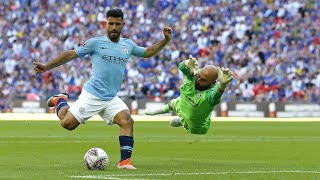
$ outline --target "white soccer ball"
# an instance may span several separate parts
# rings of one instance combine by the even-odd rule
[[[101,170],[105,169],[108,163],[108,156],[106,152],[103,149],[95,147],[96,148],[92,148],[87,151],[84,157],[84,165],[90,170]]]

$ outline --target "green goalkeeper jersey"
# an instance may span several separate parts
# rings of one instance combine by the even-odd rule
[[[178,105],[178,114],[181,118],[182,123],[186,129],[188,131],[195,134],[205,134],[209,128],[211,123],[211,114],[215,106],[215,105],[219,104],[221,99],[222,93],[218,92],[218,83],[217,83],[209,89],[204,91],[199,91],[195,89],[195,76],[193,76],[190,70],[185,66],[184,62],[179,63],[179,68],[187,78],[186,82],[183,84],[180,90],[180,98],[177,98],[179,102],[175,105]]]

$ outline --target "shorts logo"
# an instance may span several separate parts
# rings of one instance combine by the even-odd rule
[[[79,113],[82,114],[86,113],[85,112],[85,108],[81,107],[79,109]]]
[[[124,47],[126,48],[123,48],[123,52],[126,54],[128,54],[128,48]]]

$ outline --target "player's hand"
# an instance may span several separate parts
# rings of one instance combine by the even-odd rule
[[[223,91],[229,83],[233,80],[233,72],[227,68],[219,68],[218,72],[218,76],[220,83],[220,87]]]
[[[34,66],[35,64],[34,69],[34,70],[37,76],[38,73],[41,73],[47,71],[47,69],[46,65],[40,62],[34,62]]]
[[[198,73],[199,67],[197,59],[195,58],[191,55],[189,55],[189,59],[187,59],[185,63],[186,67],[188,67],[191,71],[193,75],[196,75]]]
[[[166,40],[169,41],[172,39],[172,34],[173,30],[169,27],[164,27],[163,29],[163,33],[165,37]]]

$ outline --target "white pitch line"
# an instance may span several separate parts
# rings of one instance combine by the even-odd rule
[[[242,121],[267,122],[318,122],[320,121],[320,117],[292,118],[270,118],[264,117],[266,118],[252,117],[214,117],[213,116],[212,121],[223,121],[221,122],[231,121],[238,122]],[[13,120],[20,121],[58,121],[58,118],[55,113],[0,113],[0,123],[2,120],[7,121],[15,121]],[[168,121],[178,116],[156,116],[136,115],[132,115],[133,119],[136,121],[148,121],[152,122],[159,121]],[[89,119],[89,121],[103,121],[101,117],[98,115],[96,115]]]
[[[120,177],[124,177],[143,176],[176,176],[176,175],[180,176],[199,175],[219,175],[238,174],[264,174],[283,173],[289,173],[308,174],[320,174],[320,171],[309,171],[291,170],[284,170],[280,171],[248,171],[228,172],[207,172],[183,173],[161,173],[155,174],[157,173],[151,174],[116,174],[112,175],[96,176],[92,175],[82,176],[71,176],[69,177],[74,178],[101,179],[106,179]]]

